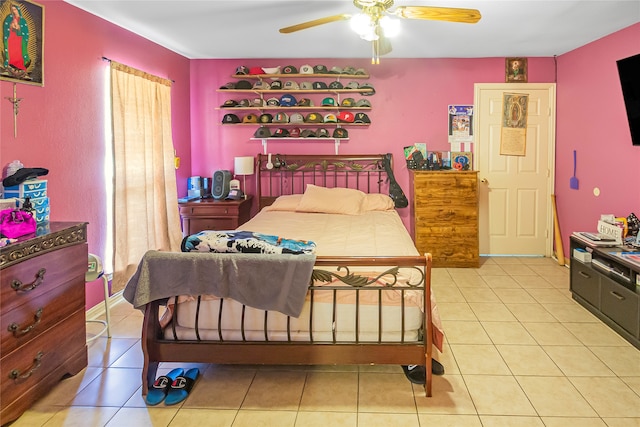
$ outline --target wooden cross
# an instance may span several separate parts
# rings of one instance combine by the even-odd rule
[[[17,98],[17,85],[15,82],[13,85],[13,97],[4,97],[10,102],[13,104],[14,126],[14,138],[17,138],[17,117],[19,110],[19,102],[24,98]]]

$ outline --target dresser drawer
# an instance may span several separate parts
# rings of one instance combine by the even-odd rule
[[[239,204],[228,204],[222,203],[218,204],[212,203],[207,205],[197,205],[186,207],[181,207],[180,210],[181,215],[198,216],[206,216],[208,217],[215,216],[238,215],[239,211]]]
[[[570,283],[571,291],[587,301],[596,308],[600,309],[600,274],[595,271],[590,267],[574,259],[571,259],[571,271],[570,269],[571,278]]]
[[[26,300],[25,303],[10,311],[1,313],[0,322],[0,341],[3,355],[9,353],[30,340],[35,338],[48,329],[77,311],[85,309],[84,276],[56,287],[40,296]]]
[[[6,313],[27,302],[44,294],[74,278],[84,277],[87,267],[87,244],[79,244],[46,253],[3,269],[0,279],[0,312]]]
[[[51,372],[70,362],[77,366],[86,366],[87,362],[86,348],[85,317],[85,312],[83,308],[55,326],[45,331],[38,337],[11,353],[3,353],[2,362],[0,368],[1,381],[0,392],[4,407],[30,389],[36,387],[45,389],[53,384],[39,383]],[[78,349],[85,349],[82,353],[84,360],[68,360],[73,357],[77,358]],[[68,372],[74,374],[78,372]]]
[[[192,218],[190,221],[190,230],[192,230],[191,234],[194,234],[200,231],[205,230],[232,230],[238,227],[238,218],[204,218],[200,219]]]
[[[606,277],[601,276],[601,305],[600,309],[605,315],[613,320],[632,335],[637,338],[640,332],[639,305],[640,296],[634,292]]]

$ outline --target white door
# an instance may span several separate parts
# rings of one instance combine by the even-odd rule
[[[476,138],[474,168],[479,171],[479,252],[484,255],[535,255],[552,256],[553,218],[551,195],[553,191],[555,151],[555,83],[512,84],[475,84],[475,132]],[[525,146],[524,155],[501,155],[501,133],[503,97],[505,93],[525,94],[529,95]]]

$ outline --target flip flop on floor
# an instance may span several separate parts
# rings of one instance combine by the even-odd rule
[[[154,383],[149,389],[145,400],[148,405],[156,405],[162,402],[165,398],[176,378],[184,374],[184,369],[178,368],[170,371],[167,375],[159,376]]]
[[[178,376],[172,383],[165,400],[165,405],[173,405],[181,402],[187,398],[189,393],[193,387],[199,375],[199,368],[193,368],[188,370],[182,376]]]

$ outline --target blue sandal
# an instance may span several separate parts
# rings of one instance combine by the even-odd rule
[[[159,376],[155,381],[150,389],[149,389],[145,400],[148,405],[156,405],[162,402],[165,398],[170,389],[172,384],[176,378],[184,374],[184,370],[180,368],[171,370],[168,374],[163,376]]]
[[[172,383],[165,400],[165,405],[173,405],[182,402],[187,398],[199,375],[199,368],[193,368],[188,370],[182,376],[178,376]]]

